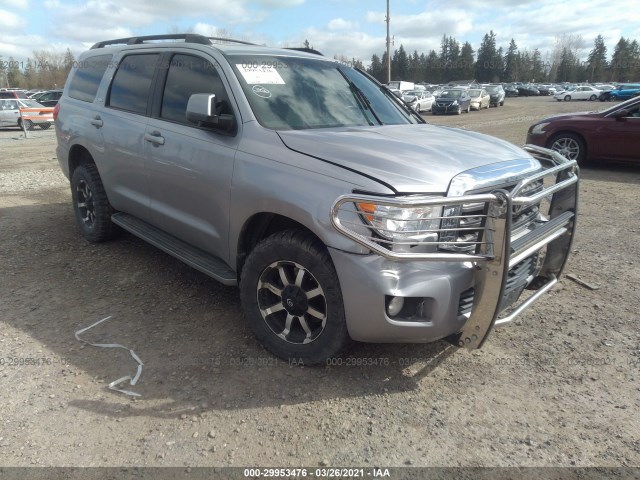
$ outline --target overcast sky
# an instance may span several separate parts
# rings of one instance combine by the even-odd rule
[[[224,29],[238,38],[272,46],[301,46],[305,39],[327,56],[342,55],[369,63],[372,53],[381,54],[385,49],[385,34],[386,0],[52,0],[0,0],[0,55],[6,63],[10,56],[21,61],[32,55],[32,50],[49,50],[64,52],[68,47],[76,56],[97,41],[136,35],[155,34],[190,30],[211,36]],[[610,56],[621,35],[640,40],[640,0],[582,0],[570,2],[555,0],[493,0],[481,2],[470,0],[391,0],[391,32],[395,39],[395,49],[402,44],[409,53],[415,51],[427,53],[431,49],[438,51],[442,35],[454,36],[460,43],[468,40],[476,51],[484,35],[492,29],[497,35],[498,46],[507,47],[510,39],[514,38],[520,50],[539,48],[543,54],[552,50],[557,38],[566,35],[582,36],[584,48],[580,55],[586,57],[597,35],[602,33]]]

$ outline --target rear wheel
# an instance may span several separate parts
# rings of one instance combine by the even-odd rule
[[[116,231],[116,226],[110,221],[113,210],[109,202],[98,171],[94,164],[80,164],[74,171],[71,178],[71,189],[73,206],[77,223],[84,237],[89,241],[94,243],[106,241],[112,238]]]
[[[301,230],[290,230],[274,234],[258,244],[248,257],[242,271],[240,291],[245,316],[251,329],[259,341],[276,356],[286,360],[295,360],[307,365],[320,364],[343,350],[350,340],[346,325],[343,303],[339,281],[329,253],[321,242],[310,234]]]
[[[548,148],[556,151],[569,160],[575,160],[580,164],[584,163],[584,161],[586,154],[586,148],[582,138],[572,133],[562,133],[553,137],[548,144]]]
[[[46,130],[50,128],[51,124],[49,123],[43,123],[39,124],[39,126],[42,130]]]

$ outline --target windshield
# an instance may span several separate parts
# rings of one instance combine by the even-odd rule
[[[445,90],[441,92],[440,97],[453,98],[460,98],[462,93],[460,90]]]
[[[359,72],[336,62],[297,57],[281,57],[257,55],[234,55],[229,58],[251,107],[260,124],[270,129],[302,129],[361,126],[387,124],[400,125],[419,122],[412,114],[391,98],[391,93]]]
[[[480,90],[469,90],[468,92],[471,97],[476,97],[480,96],[481,92]]]
[[[34,100],[30,99],[26,99],[24,100],[20,100],[21,107],[32,108],[44,107],[41,104]]]
[[[499,91],[499,87],[497,86],[488,86],[484,88],[490,93],[498,93]]]

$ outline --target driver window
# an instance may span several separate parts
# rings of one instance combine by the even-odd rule
[[[198,93],[213,93],[216,97],[216,114],[233,114],[226,92],[216,68],[208,61],[199,57],[189,55],[175,54],[170,62],[164,89],[160,117],[169,120],[182,123],[188,123],[186,119],[186,108],[190,95]]]

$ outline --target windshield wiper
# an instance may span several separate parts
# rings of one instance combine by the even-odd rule
[[[375,125],[369,119],[366,113],[365,114],[365,109],[370,111],[373,116],[378,123],[378,124],[382,125],[384,124],[374,110],[370,101],[362,90],[338,67],[336,67],[339,72],[347,82],[352,93],[356,99],[356,103],[357,103],[360,110],[363,115],[367,120],[370,126]]]

